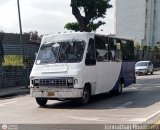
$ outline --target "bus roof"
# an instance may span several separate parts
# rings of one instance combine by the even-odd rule
[[[133,39],[126,38],[117,36],[113,34],[109,34],[107,35],[98,33],[90,32],[70,32],[68,33],[62,33],[52,34],[44,36],[44,38],[55,36],[62,35],[92,35],[101,36],[113,38],[124,40],[128,40],[133,41]]]

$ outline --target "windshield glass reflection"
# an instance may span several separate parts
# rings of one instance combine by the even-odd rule
[[[85,47],[85,45],[84,41],[65,41],[61,42],[51,43],[44,44],[41,46],[37,57],[36,64],[45,64],[50,63],[48,64],[61,63],[77,63],[82,61],[84,51]]]

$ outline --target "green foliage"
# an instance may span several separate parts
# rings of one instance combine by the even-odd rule
[[[143,45],[143,50],[147,50],[148,46],[146,44],[144,47]]]
[[[100,26],[105,24],[105,22],[99,21],[96,23],[91,22],[88,26],[87,25],[88,30],[92,31],[96,31]]]
[[[154,47],[146,45],[144,47],[143,45],[143,50],[146,51],[150,51],[154,49]]]
[[[151,46],[145,45],[144,46],[137,42],[135,42],[134,45],[135,49],[138,50],[151,51],[160,51],[160,45]]]
[[[3,65],[6,66],[23,66],[23,57],[18,55],[5,55],[4,57],[4,61]]]
[[[110,0],[71,0],[72,13],[75,17],[77,19],[77,23],[67,23],[65,26],[66,29],[70,30],[81,31],[85,31],[89,32],[94,31],[102,25],[106,23],[100,20],[97,22],[95,22],[95,20],[101,18],[105,18],[106,13],[107,9],[112,7],[113,6],[109,4]]]
[[[148,46],[148,50],[152,50],[153,48],[150,46]]]
[[[88,26],[87,24],[87,30],[92,31],[96,31],[100,26],[105,24],[105,22],[99,21],[96,23],[91,22]],[[68,30],[72,30],[78,32],[76,31],[80,31],[80,26],[77,22],[73,22],[71,23],[67,23],[64,28],[66,28]]]
[[[73,22],[71,23],[67,23],[64,28],[66,28],[68,30],[72,30],[76,31],[76,32],[80,30],[79,24],[77,22]]]
[[[160,50],[159,46],[154,46],[154,51],[159,51]]]

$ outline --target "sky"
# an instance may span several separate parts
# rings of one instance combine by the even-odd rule
[[[22,27],[23,32],[28,32],[36,30],[38,31],[40,35],[55,33],[67,31],[64,28],[65,24],[69,22],[75,22],[76,20],[74,16],[72,14],[70,4],[70,0],[19,0],[20,4],[21,11]],[[17,0],[0,0],[0,30],[1,30],[8,33],[19,33],[18,11],[17,8]],[[97,30],[97,33],[110,34],[114,34],[114,0],[111,0],[110,4],[112,4],[113,8],[107,10],[107,14],[105,19],[104,20],[107,24],[102,26]]]

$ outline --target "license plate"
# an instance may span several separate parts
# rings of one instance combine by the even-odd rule
[[[54,96],[56,94],[52,91],[50,91],[49,93],[48,91],[48,96]]]

